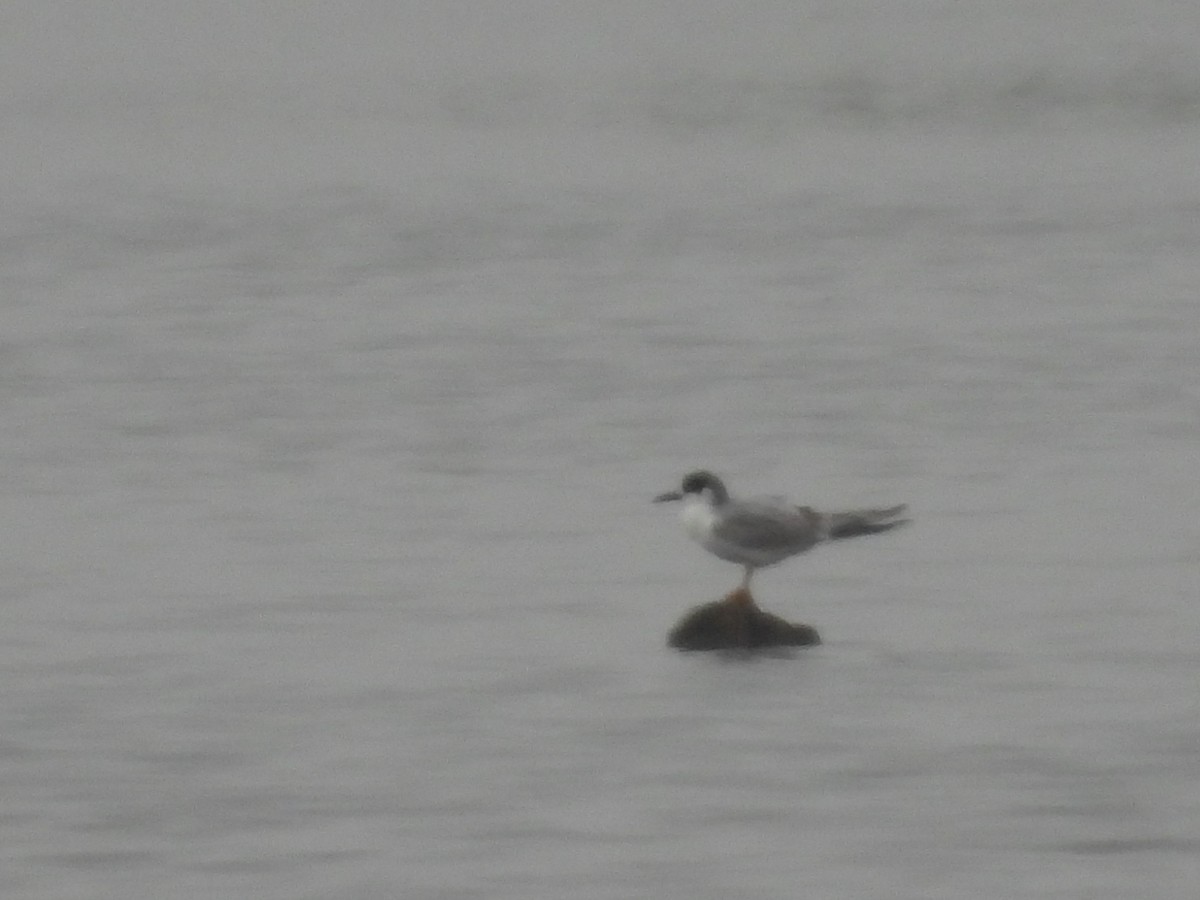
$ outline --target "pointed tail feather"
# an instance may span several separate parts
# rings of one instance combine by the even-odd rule
[[[883,532],[907,523],[909,519],[900,517],[907,509],[906,505],[902,504],[893,507],[880,509],[867,509],[825,514],[825,530],[829,539],[840,539]]]

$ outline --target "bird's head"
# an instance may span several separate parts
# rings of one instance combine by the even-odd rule
[[[654,498],[655,502],[679,501],[689,496],[697,496],[716,504],[724,503],[728,498],[728,493],[722,481],[714,474],[706,470],[697,470],[689,473],[683,478],[680,490],[663,493]]]

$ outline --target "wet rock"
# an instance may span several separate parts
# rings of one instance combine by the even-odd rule
[[[691,610],[677,623],[668,636],[668,646],[682,650],[760,649],[774,647],[820,645],[820,638],[815,628],[805,624],[788,622],[759,608],[748,591],[739,588],[721,600],[700,605]]]

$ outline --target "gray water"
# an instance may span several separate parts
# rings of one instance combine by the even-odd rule
[[[1060,2],[549,3],[498,4],[7,4],[0,18],[0,272],[3,495],[0,615],[0,893],[6,898],[966,898],[1195,898],[1200,875],[1200,478],[1200,13],[1194,3]],[[669,511],[648,502],[697,465],[722,473],[736,492],[784,492],[821,508],[909,501],[916,523],[904,531],[820,549],[755,577],[762,605],[820,628],[823,647],[753,660],[668,651],[664,635],[683,610],[731,589],[740,572],[687,542]]]

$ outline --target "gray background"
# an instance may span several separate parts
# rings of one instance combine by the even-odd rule
[[[1193,898],[1200,878],[1200,542],[1197,440],[1200,435],[1200,6],[1159,2],[718,2],[240,3],[6,3],[0,11],[0,451],[5,473],[0,520],[0,892],[6,898],[889,898]],[[755,578],[763,605],[821,628],[823,648],[753,663],[667,651],[664,634],[683,609],[732,588],[740,573],[689,543],[653,497],[696,465],[720,471],[736,492],[780,491],[822,507],[910,501],[917,523],[904,532],[822,549]]]

